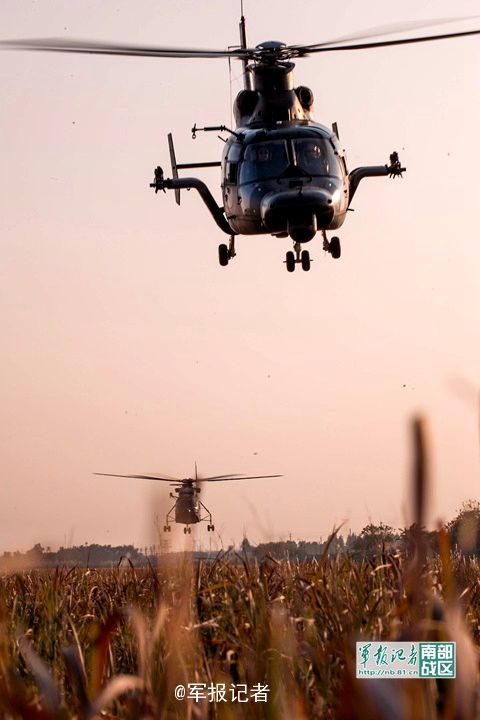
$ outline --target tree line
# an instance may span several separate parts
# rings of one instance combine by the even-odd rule
[[[465,554],[480,556],[480,501],[469,500],[463,503],[455,518],[440,528],[432,531],[413,526],[396,530],[389,525],[368,523],[359,533],[349,532],[346,539],[335,530],[327,540],[309,541],[280,541],[252,545],[246,536],[237,551],[239,555],[262,560],[268,557],[282,559],[287,558],[300,561],[345,553],[357,559],[374,558],[380,554],[395,552],[410,553],[420,539],[431,554],[438,553],[440,533],[447,534],[450,548]],[[131,545],[114,546],[97,544],[74,546],[53,551],[38,543],[24,553],[18,552],[5,552],[0,557],[0,570],[41,567],[45,568],[63,566],[96,567],[109,567],[121,565],[139,567],[154,561],[159,551],[154,547],[139,549]],[[216,554],[196,552],[197,557]]]

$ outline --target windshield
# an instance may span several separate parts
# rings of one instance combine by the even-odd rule
[[[244,183],[262,179],[277,177],[288,168],[289,163],[286,142],[282,140],[254,144],[247,146],[241,166],[240,182]]]
[[[340,177],[341,173],[338,161],[328,140],[321,138],[303,138],[291,140],[278,140],[252,144],[247,146],[241,167],[239,180],[240,184],[254,181],[281,177],[288,169],[288,175],[331,176]],[[295,172],[295,168],[299,168],[302,172]]]
[[[293,142],[296,160],[296,165],[312,176],[316,175],[325,176],[327,175],[340,176],[338,161],[334,153],[333,149],[328,141],[320,138],[309,138],[307,139],[300,139]]]

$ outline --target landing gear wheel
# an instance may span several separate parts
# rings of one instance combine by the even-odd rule
[[[185,526],[183,530],[184,534],[187,534],[188,530],[187,526],[186,528]]]
[[[288,251],[286,254],[286,263],[287,271],[292,273],[295,269],[295,256],[293,251]]]
[[[230,255],[228,246],[225,244],[220,244],[218,248],[218,250],[219,262],[221,266],[227,266],[229,261]]]
[[[337,237],[332,237],[329,244],[329,249],[330,253],[334,259],[339,259],[341,255],[341,248],[340,239]]]
[[[310,258],[309,251],[307,250],[303,250],[301,254],[301,262],[302,268],[305,272],[310,270]]]
[[[213,524],[208,524],[207,529],[207,531],[212,531],[213,533],[214,529],[215,529]]]
[[[168,532],[169,530],[169,528],[166,524],[163,529],[164,532]]]

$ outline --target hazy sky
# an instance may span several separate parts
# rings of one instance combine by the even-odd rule
[[[170,60],[4,52],[0,54],[0,155],[2,159],[0,231],[0,416],[1,428],[0,551],[34,544],[152,542],[152,516],[169,508],[168,485],[93,476],[94,472],[191,474],[196,460],[203,473],[284,473],[281,479],[215,484],[201,497],[215,517],[215,544],[240,540],[244,531],[253,542],[282,537],[318,539],[343,520],[357,532],[370,520],[399,526],[410,520],[407,498],[410,456],[408,422],[419,411],[429,419],[434,481],[429,519],[451,518],[463,500],[478,497],[479,453],[477,407],[480,359],[480,226],[479,215],[480,39],[476,37],[358,53],[331,53],[297,61],[295,80],[315,91],[315,118],[326,125],[337,121],[350,166],[385,163],[394,148],[409,170],[402,181],[375,178],[362,181],[341,235],[343,255],[338,262],[323,253],[320,235],[311,242],[312,271],[287,274],[283,261],[292,241],[263,236],[238,239],[236,259],[225,269],[217,264],[217,246],[224,239],[196,192],[184,192],[180,209],[171,193],[154,195],[148,186],[157,163],[169,168],[166,134],[173,131],[179,161],[218,160],[223,146],[214,134],[189,135],[192,125],[231,124],[231,100],[241,87],[241,65],[223,60]],[[1,0],[1,38],[66,37],[221,49],[238,43],[239,2],[220,0],[133,1]],[[390,23],[476,14],[477,1],[407,0],[400,5],[369,0],[333,4],[317,0],[245,0],[249,45],[270,39],[307,44]],[[218,169],[200,172],[220,202]],[[208,544],[206,526],[200,526],[196,540]],[[451,28],[480,27],[478,19]]]

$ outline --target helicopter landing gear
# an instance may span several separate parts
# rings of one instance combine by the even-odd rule
[[[333,258],[335,259],[339,259],[341,255],[341,246],[339,238],[335,236],[331,239],[330,244],[330,252]]]
[[[213,532],[215,528],[214,524],[213,523],[212,515],[206,506],[200,501],[199,501],[201,506],[206,513],[206,515],[205,516],[200,518],[201,521],[208,521],[207,528],[208,532],[212,531]]]
[[[296,263],[301,263],[303,271],[309,271],[311,263],[309,251],[304,249],[302,252],[300,243],[296,242],[294,245],[294,252],[289,250],[286,254],[286,259],[285,261],[288,272],[294,272]]]
[[[221,266],[228,266],[229,260],[236,256],[235,245],[235,236],[231,234],[230,238],[229,245],[224,244],[220,244],[218,248],[219,262]]]
[[[176,504],[177,503],[175,503],[166,515],[165,522],[163,529],[164,532],[171,532],[171,524],[169,523],[175,522],[174,509],[175,511]],[[170,492],[170,496],[173,497],[173,496]]]
[[[337,236],[332,237],[330,241],[328,241],[325,232],[323,232],[323,239],[324,237],[323,245],[323,249],[331,254],[332,258],[339,259],[341,255],[341,247],[340,240]]]
[[[218,248],[219,262],[221,266],[227,266],[229,261],[228,248],[226,244],[220,244]]]
[[[191,534],[191,527],[187,526],[188,527],[184,527],[184,534]]]
[[[301,254],[301,262],[302,268],[305,272],[310,270],[310,262],[311,264],[309,252],[308,250],[304,250]]]

